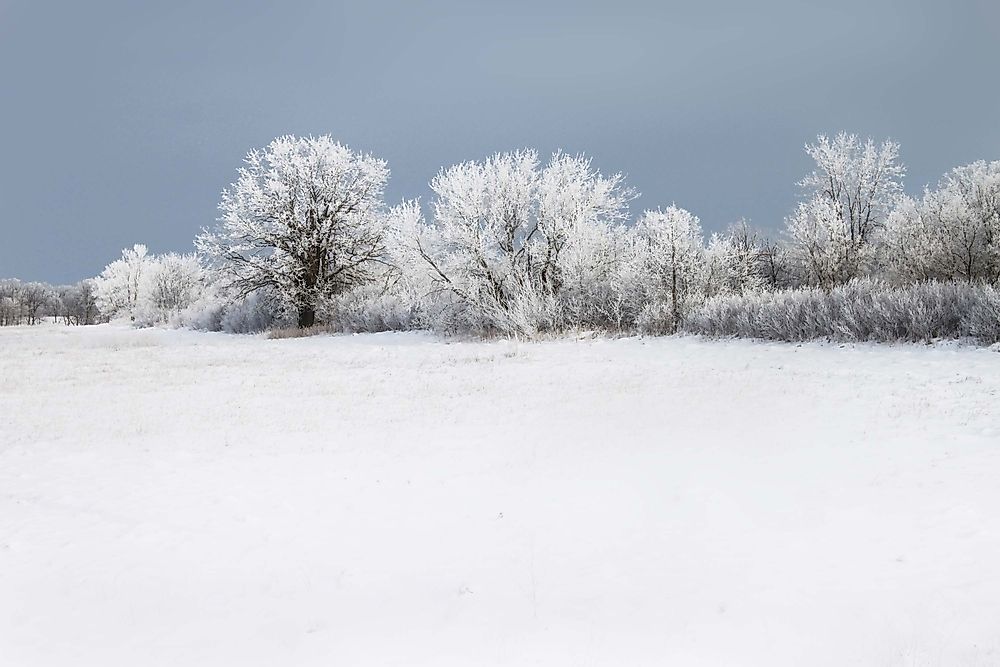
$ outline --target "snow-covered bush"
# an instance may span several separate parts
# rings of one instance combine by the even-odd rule
[[[331,298],[320,307],[318,314],[330,330],[351,333],[394,331],[408,331],[426,328],[423,305],[421,295],[397,285],[379,285],[373,284],[356,288],[346,293]]]
[[[852,341],[928,341],[933,339],[974,337],[984,342],[994,343],[1000,330],[1000,301],[994,288],[955,282],[928,282],[899,287],[869,279],[860,279],[828,290],[809,288],[713,297],[692,313],[683,326],[685,331],[704,335],[748,337],[790,341],[825,339]]]
[[[227,333],[246,334],[263,332],[273,328],[285,328],[296,324],[297,311],[281,300],[281,296],[263,289],[255,292],[242,299],[232,302],[227,302],[219,315],[219,330]]]
[[[227,295],[221,294],[210,281],[197,300],[169,317],[162,325],[206,331],[223,332],[237,334],[256,334],[276,328],[285,328],[295,326],[296,311],[290,304],[285,303],[275,294],[267,290],[261,290],[242,299],[233,300]]]
[[[1000,342],[1000,290],[992,286],[978,286],[976,290],[978,298],[971,303],[963,315],[963,329],[970,336],[983,343],[990,344]]]
[[[200,301],[208,288],[208,274],[204,271],[195,255],[171,253],[159,256],[150,254],[144,245],[138,244],[122,251],[122,258],[111,262],[93,282],[93,292],[99,311],[108,319],[128,319],[137,326],[149,326],[174,323],[184,311]]]
[[[217,332],[223,330],[223,321],[227,308],[233,306],[217,296],[214,292],[206,292],[197,300],[178,312],[170,318],[168,325],[177,328],[184,328],[196,330]]]

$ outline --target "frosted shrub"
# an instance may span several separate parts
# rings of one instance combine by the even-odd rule
[[[212,290],[207,290],[201,297],[181,310],[171,317],[168,323],[172,327],[214,332],[223,331],[223,321],[227,303]]]
[[[508,297],[504,303],[497,302],[485,294],[490,288],[475,278],[467,282],[464,298],[448,292],[438,292],[429,299],[427,305],[427,320],[431,328],[442,333],[455,334],[469,334],[486,337],[497,336],[531,337],[561,329],[562,321],[559,304],[554,296],[530,284],[513,280],[508,281],[506,293]],[[472,299],[480,299],[477,305],[472,305]]]
[[[962,328],[972,337],[983,343],[990,344],[1000,342],[1000,291],[991,286],[984,286],[977,290],[978,298],[968,307],[963,316]]]
[[[108,319],[126,319],[141,327],[171,323],[179,317],[180,313],[200,300],[207,289],[209,277],[195,255],[171,253],[158,256],[150,254],[144,245],[138,244],[122,251],[121,258],[109,263],[88,289],[91,293],[98,309]]]
[[[271,329],[291,326],[295,323],[297,311],[281,301],[279,297],[265,290],[260,290],[239,301],[229,304],[224,308],[219,322],[221,330],[228,333],[258,333]]]
[[[739,296],[722,296],[709,299],[691,315],[683,327],[688,332],[714,336],[733,336],[795,341],[827,338],[848,341],[927,341],[936,339],[973,337],[983,342],[993,343],[1000,337],[1000,298],[993,287],[954,282],[932,282],[896,287],[868,279],[854,281],[829,291],[810,288]]]
[[[422,299],[416,292],[402,288],[386,288],[380,285],[367,285],[330,299],[321,306],[318,312],[319,317],[332,330],[351,333],[395,331],[406,331],[420,329],[426,327],[426,321]]]

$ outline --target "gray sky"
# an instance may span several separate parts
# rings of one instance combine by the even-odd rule
[[[351,146],[386,158],[392,171],[388,201],[428,195],[426,184],[441,166],[521,147],[588,153],[604,172],[623,171],[642,194],[633,211],[676,203],[699,215],[707,231],[718,230],[744,215],[763,228],[777,229],[798,195],[794,184],[810,167],[801,145],[821,132],[847,131],[900,140],[911,193],[960,163],[1000,157],[1000,3],[990,0],[816,3],[775,0],[717,2],[551,1],[405,1],[167,2],[0,0],[0,275],[65,283],[95,274],[126,245],[143,241],[154,251],[190,251],[197,230],[214,222],[218,198],[248,150],[282,134],[330,134]]]

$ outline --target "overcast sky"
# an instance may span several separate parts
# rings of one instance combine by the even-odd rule
[[[521,147],[588,153],[605,172],[622,171],[642,194],[633,212],[675,202],[699,215],[707,231],[719,230],[742,216],[767,229],[777,229],[796,201],[796,181],[810,169],[801,146],[817,134],[843,130],[901,141],[909,191],[917,192],[949,168],[978,159],[1000,159],[1000,3],[991,0],[815,3],[774,0],[720,2],[546,1],[331,2],[89,1],[0,0],[0,275],[65,283],[95,274],[126,245],[143,241],[154,251],[190,251],[197,230],[215,221],[217,200],[248,150],[282,134],[330,134],[352,147],[385,157],[392,171],[388,201],[428,195],[427,183],[441,166]]]

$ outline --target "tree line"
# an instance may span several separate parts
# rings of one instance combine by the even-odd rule
[[[878,339],[972,335],[988,341],[998,312],[995,287],[1000,279],[1000,162],[978,162],[953,169],[918,198],[905,194],[898,144],[841,133],[804,146],[815,167],[800,181],[801,197],[775,240],[741,220],[707,238],[697,216],[675,205],[645,210],[633,221],[628,208],[638,195],[620,173],[602,174],[586,156],[558,152],[545,158],[529,148],[445,167],[431,181],[432,198],[426,206],[415,200],[387,206],[383,194],[390,170],[382,159],[352,150],[329,137],[281,137],[248,154],[235,182],[223,192],[218,221],[195,238],[196,254],[152,256],[140,245],[126,250],[93,281],[96,304],[103,317],[127,317],[139,325],[169,324],[227,331],[322,325],[331,330],[368,331],[428,328],[449,333],[529,336],[575,329],[660,334],[683,330],[720,335],[756,335],[794,340],[818,336]]]
[[[30,325],[37,324],[46,319],[62,322],[69,325],[91,325],[105,320],[98,308],[93,280],[86,280],[70,286],[55,286],[40,282],[24,282],[14,279],[0,280],[0,326]]]

